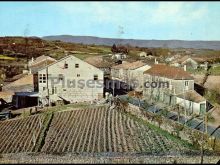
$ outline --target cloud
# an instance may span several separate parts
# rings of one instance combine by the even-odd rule
[[[203,18],[206,14],[208,11],[208,9],[204,6],[197,6],[198,4],[190,2],[160,2],[157,8],[154,13],[155,13],[152,18],[152,21],[155,23],[169,23],[184,24],[199,20],[203,19]]]
[[[130,21],[140,19],[143,14],[141,15],[143,7],[143,3],[129,2],[55,2],[53,4],[62,9],[66,12],[70,14],[78,14],[87,15],[89,19],[90,18],[97,22],[101,22],[105,23],[106,22],[117,23]],[[145,11],[149,11],[151,9],[149,9]]]
[[[205,5],[199,5],[195,2],[54,2],[54,4],[62,9],[66,12],[70,14],[78,14],[78,16],[82,15],[86,16],[87,15],[90,20],[99,23],[110,23],[114,24],[127,23],[135,23],[139,21],[142,25],[145,21],[145,24],[153,23],[154,24],[161,24],[170,23],[183,24],[192,22],[203,18],[206,14],[208,10]]]

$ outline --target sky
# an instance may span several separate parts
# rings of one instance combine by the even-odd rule
[[[155,39],[166,40],[170,39],[189,40],[220,40],[220,2],[184,2],[170,2],[168,1],[164,2],[160,1],[154,2],[153,1],[145,2],[141,1],[137,2],[133,1],[123,2],[118,1],[116,2],[110,1],[100,2],[96,1],[61,2],[56,1],[52,2],[15,2],[8,2],[0,2],[0,36],[37,36],[39,37],[53,35],[65,35],[88,36],[93,36],[110,38],[139,39]]]

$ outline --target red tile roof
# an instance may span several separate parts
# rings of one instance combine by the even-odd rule
[[[157,76],[164,77],[172,79],[190,79],[190,80],[194,78],[189,74],[189,73],[185,71],[181,68],[173,67],[167,65],[161,64],[156,64],[154,65],[149,69],[144,72],[144,74],[149,74],[153,76]]]

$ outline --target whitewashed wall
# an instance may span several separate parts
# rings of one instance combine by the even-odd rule
[[[68,56],[68,57],[61,60],[54,64],[49,66],[48,69],[48,75],[52,76],[53,77],[59,77],[59,74],[63,74],[64,78],[63,81],[58,81],[60,82],[53,85],[57,88],[57,92],[56,94],[52,94],[52,86],[51,81],[49,78],[48,85],[49,91],[51,96],[49,97],[52,99],[56,100],[57,96],[60,96],[65,99],[71,102],[89,101],[101,98],[103,95],[103,85],[104,81],[103,77],[104,75],[103,71],[102,71],[95,67],[73,56]],[[98,75],[98,79],[100,83],[96,83],[93,88],[85,85],[85,86],[81,88],[78,86],[84,86],[76,83],[77,79],[85,82],[89,80],[93,80],[94,79],[94,75]],[[39,83],[39,94],[43,97],[47,96],[47,90],[43,90],[43,86],[45,88],[47,87],[47,83]],[[67,84],[70,81],[75,81],[75,87],[71,86],[72,87],[68,87]],[[39,71],[38,74],[38,78],[40,74],[46,74],[46,68],[44,69]],[[63,69],[65,63],[69,64],[67,69]],[[75,64],[79,64],[79,68],[75,68]],[[80,77],[77,77],[77,74],[80,74]]]

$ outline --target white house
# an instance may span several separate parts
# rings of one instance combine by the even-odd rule
[[[143,79],[143,75],[144,71],[145,71],[152,67],[151,66],[141,61],[136,61],[131,63],[129,62],[125,62],[119,65],[113,66],[111,70],[111,74],[112,78],[113,79],[128,83],[134,83],[138,86],[135,87],[136,90],[142,90]]]
[[[38,82],[33,83],[38,86],[34,88],[39,91],[40,100],[42,103],[50,102],[55,102],[61,100],[67,101],[72,103],[76,102],[91,101],[101,99],[103,96],[103,89],[104,85],[103,78],[104,74],[103,71],[75,57],[75,56],[70,55],[58,60],[58,61],[47,66],[38,71],[36,75],[34,80]]]
[[[205,69],[207,68],[207,64],[206,59],[198,57],[191,57],[187,55],[179,59],[172,61],[171,66],[172,66],[180,67],[186,65],[188,69],[189,68],[196,69],[199,67],[205,68]]]
[[[189,90],[191,91],[188,91],[184,93],[180,94],[176,96],[176,104],[178,104],[187,109],[189,113],[200,114],[204,113],[206,110],[206,99],[200,95],[195,91],[193,90]]]
[[[123,53],[117,53],[112,55],[112,59],[118,59],[116,60],[126,59],[127,57],[127,55]]]
[[[30,73],[34,73],[36,72],[43,67],[53,63],[57,61],[57,60],[53,58],[48,56],[43,55],[41,56],[40,56],[35,59],[32,57],[32,58],[28,63],[29,71]]]
[[[194,80],[192,76],[181,68],[173,67],[167,65],[157,64],[158,65],[154,65],[149,69],[144,72],[144,88],[143,93],[144,97],[162,101],[170,105],[173,105],[178,104],[181,106],[186,108],[189,112],[198,114],[205,111],[206,109],[206,100],[194,90]]]
[[[139,55],[141,57],[147,57],[147,53],[145,52],[140,52]]]

